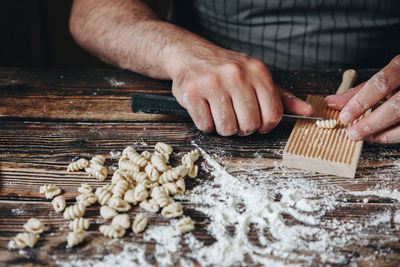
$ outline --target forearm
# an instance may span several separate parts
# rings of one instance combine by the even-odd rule
[[[158,19],[154,12],[138,0],[74,0],[70,23],[71,32],[78,43],[108,63],[155,78],[172,80],[172,92],[180,104],[187,109],[197,127],[204,131],[210,131],[214,129],[222,135],[231,135],[237,133],[241,135],[246,135],[256,131],[264,133],[270,130],[278,124],[282,116],[283,109],[282,102],[288,105],[290,111],[300,115],[311,115],[312,107],[296,98],[291,94],[276,86],[267,67],[261,61],[241,53],[224,49],[196,35],[174,25]]]
[[[106,62],[123,68],[156,78],[165,79],[172,79],[185,64],[184,59],[194,50],[201,54],[201,50],[220,49],[202,38],[174,25],[158,19],[155,13],[140,1],[120,0],[75,0],[71,13],[70,26],[71,33],[79,44]]]

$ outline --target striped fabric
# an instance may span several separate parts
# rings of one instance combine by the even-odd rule
[[[385,66],[395,55],[400,54],[400,1],[395,0],[254,0],[175,0],[173,21],[223,47],[246,53],[263,61],[272,69],[326,69],[349,68],[375,68]]]

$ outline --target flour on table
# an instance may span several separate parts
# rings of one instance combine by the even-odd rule
[[[104,77],[105,80],[110,83],[111,86],[116,87],[123,86],[127,83],[123,81],[118,81],[116,78],[112,77]]]
[[[205,161],[202,165],[202,170],[211,174],[209,179],[198,179],[198,185],[177,199],[184,200],[184,209],[192,209],[206,217],[205,221],[196,224],[195,232],[181,235],[174,229],[174,222],[167,225],[150,225],[143,235],[143,240],[155,242],[154,260],[160,266],[181,264],[182,266],[209,265],[221,266],[242,265],[247,263],[271,266],[310,265],[316,260],[326,264],[347,264],[351,253],[341,249],[356,243],[365,246],[369,245],[370,227],[384,227],[390,224],[393,216],[393,222],[400,225],[400,210],[393,212],[389,209],[364,216],[356,214],[350,218],[339,218],[328,215],[346,207],[348,199],[361,198],[357,205],[365,209],[374,196],[400,202],[400,192],[396,189],[385,188],[382,184],[365,191],[350,191],[332,183],[329,177],[310,178],[312,172],[293,173],[282,166],[280,161],[275,161],[275,167],[265,170],[243,167],[236,176],[220,165],[221,159],[216,160],[194,143],[201,152]],[[66,266],[108,266],[115,264],[122,266],[153,266],[146,257],[146,247],[133,239],[124,242],[122,251],[115,255],[99,255],[99,259],[93,256],[92,260],[72,259],[67,263],[57,262]],[[203,227],[215,241],[207,244],[195,237],[197,227]],[[393,234],[391,238],[377,241],[378,245],[399,240]],[[359,255],[354,261],[373,260],[375,256],[367,256]],[[359,182],[355,179],[347,182],[355,184]],[[376,255],[385,253],[377,250]],[[277,179],[276,174],[285,177]],[[260,157],[256,152],[254,159]],[[248,237],[251,231],[253,238]],[[221,154],[228,154],[221,150]]]
[[[393,219],[394,221],[395,222],[393,223],[400,224],[400,210],[396,212]]]
[[[16,215],[20,215],[24,213],[24,210],[16,208],[11,210],[12,214]]]

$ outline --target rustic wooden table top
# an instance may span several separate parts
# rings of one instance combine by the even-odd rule
[[[89,229],[90,237],[74,249],[65,249],[67,228],[63,216],[54,212],[49,201],[39,191],[40,185],[51,183],[61,186],[68,203],[72,203],[77,193],[75,188],[85,181],[95,187],[106,184],[89,177],[84,173],[66,173],[66,167],[73,159],[101,154],[107,156],[110,162],[117,163],[109,153],[121,150],[128,145],[133,145],[139,150],[145,150],[160,141],[171,144],[180,154],[194,149],[192,141],[214,158],[233,175],[254,175],[254,170],[268,172],[273,181],[290,183],[299,177],[335,195],[338,205],[321,216],[321,221],[334,221],[348,223],[350,228],[338,234],[340,238],[356,234],[357,238],[350,239],[341,247],[336,246],[329,248],[332,254],[340,256],[340,262],[325,261],[318,250],[290,251],[294,255],[306,254],[306,258],[277,255],[269,257],[281,263],[298,263],[306,265],[329,263],[343,265],[398,266],[400,262],[400,234],[396,216],[400,199],[396,190],[400,185],[400,145],[385,146],[365,144],[356,177],[351,179],[293,170],[278,167],[284,146],[293,126],[293,121],[284,120],[274,131],[265,135],[254,134],[247,137],[221,137],[214,134],[204,134],[197,130],[189,120],[171,116],[134,114],[130,110],[130,97],[133,92],[142,92],[158,94],[170,94],[170,82],[149,79],[129,72],[114,70],[60,70],[37,69],[0,68],[0,265],[55,265],[75,259],[100,260],[102,256],[122,251],[125,242],[135,242],[146,247],[145,259],[151,264],[155,264],[155,241],[144,241],[143,234],[135,235],[131,232],[124,238],[124,242],[111,245],[103,245],[108,240],[101,236],[95,222]],[[277,83],[292,90],[303,99],[309,94],[325,95],[334,93],[341,80],[341,71],[328,71],[314,72],[304,71],[300,72],[278,72],[273,74]],[[22,226],[32,216],[40,219],[50,228],[40,239],[35,248],[22,250],[10,249],[8,245],[10,239],[23,230]],[[183,202],[185,211],[196,222],[195,237],[206,244],[212,244],[215,240],[207,231],[209,218],[187,202]],[[202,180],[213,178],[210,173],[201,169],[198,178],[187,180],[187,188],[192,189],[201,185]],[[148,214],[152,224],[169,224],[160,214]],[[100,219],[97,206],[91,206],[85,216]],[[366,70],[359,72],[360,81],[367,79],[374,72]],[[251,240],[257,243],[257,229],[251,229],[248,235]],[[191,252],[183,245],[179,253],[182,258]],[[296,220],[287,216],[288,225],[299,224]],[[139,207],[128,212],[133,215],[139,212]],[[246,259],[247,264],[253,265],[252,259]],[[329,231],[328,224],[324,224],[324,230]],[[389,214],[389,219],[383,218],[385,214]],[[281,200],[278,193],[276,201]],[[379,219],[368,224],[374,218]],[[204,165],[204,158],[199,161]]]

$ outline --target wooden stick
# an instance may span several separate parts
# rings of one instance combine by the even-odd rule
[[[342,76],[342,82],[336,92],[336,94],[340,94],[345,92],[349,90],[353,85],[357,78],[357,74],[355,70],[351,69],[349,69],[344,72]]]

